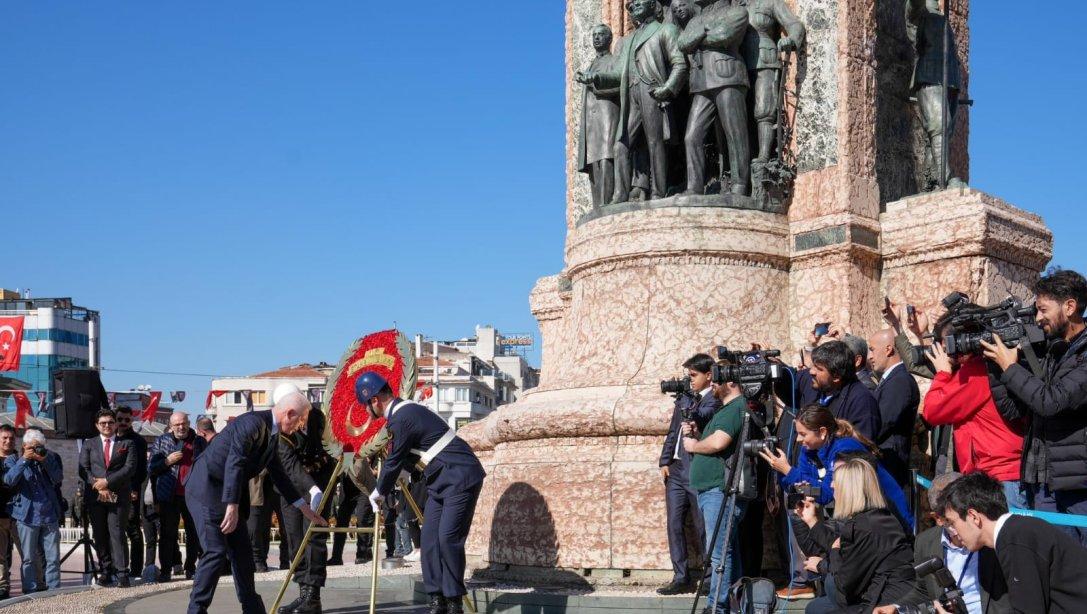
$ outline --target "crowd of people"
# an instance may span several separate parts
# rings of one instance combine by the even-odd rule
[[[825,325],[814,328],[795,368],[777,361],[771,393],[752,401],[734,381],[711,375],[715,364],[728,367],[728,362],[701,353],[684,362],[690,389],[679,394],[659,463],[666,487],[667,531],[674,575],[660,594],[692,593],[698,585],[709,595],[705,612],[728,612],[728,587],[743,576],[761,576],[763,522],[769,512],[788,575],[777,595],[778,600],[810,598],[806,612],[1082,612],[1087,605],[1087,585],[1078,579],[1087,569],[1087,529],[1078,527],[1075,516],[1087,516],[1087,337],[1083,313],[1087,307],[1087,280],[1075,271],[1052,270],[1034,285],[1035,322],[1046,337],[1032,346],[1005,342],[995,330],[978,329],[978,347],[965,350],[946,340],[967,325],[958,315],[983,311],[964,300],[933,321],[913,305],[900,310],[885,298],[885,328],[862,337]],[[912,501],[919,487],[914,474],[933,476],[925,510]],[[1074,521],[1054,524],[1008,511],[1059,512]],[[960,601],[935,579],[934,567],[946,567],[962,595]],[[693,528],[706,565],[690,565],[686,535]],[[737,444],[776,434],[778,440],[763,440],[746,453]],[[745,412],[768,430],[745,430]],[[749,470],[758,488],[743,486]]]
[[[63,465],[60,455],[49,448],[44,432],[31,428],[24,431],[19,450],[15,428],[0,424],[0,600],[10,597],[10,567],[16,550],[21,561],[21,592],[26,594],[60,587],[61,529],[70,513],[75,525],[87,521],[93,545],[98,585],[129,587],[136,578],[143,582],[169,582],[175,577],[194,578],[203,551],[185,492],[190,472],[217,434],[211,418],[198,417],[194,429],[186,412],[173,412],[165,433],[150,442],[133,429],[133,415],[130,407],[101,408],[94,422],[100,435],[81,441],[78,462],[79,484],[75,487],[71,508],[63,495]],[[249,482],[251,512],[244,527],[252,544],[252,562],[255,572],[268,572],[273,512],[277,516],[280,540],[278,568],[287,569],[301,542],[306,522],[299,509],[283,498],[265,468]],[[307,428],[289,434],[280,430],[275,451],[293,486],[304,492],[315,510],[334,463],[321,446],[322,412],[309,412]],[[420,524],[399,486],[381,503],[386,529],[386,556],[419,560]],[[373,525],[374,511],[364,494],[374,489],[377,471],[362,471],[364,491],[351,480],[342,480],[330,506],[339,526],[350,526],[353,516],[360,528]],[[323,565],[340,565],[348,534],[336,533],[331,558],[320,538],[309,548],[296,577],[300,583],[323,584]],[[358,532],[354,563],[370,562],[372,535]],[[417,479],[410,488],[419,506],[425,505],[426,493]],[[295,604],[288,612],[320,611]],[[219,573],[230,572],[229,563]]]

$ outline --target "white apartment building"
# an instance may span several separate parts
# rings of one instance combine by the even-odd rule
[[[220,378],[212,380],[211,403],[206,412],[214,420],[217,431],[221,431],[230,419],[248,411],[250,403],[254,411],[271,409],[272,404],[272,394],[276,387],[284,383],[292,383],[309,396],[312,402],[323,402],[326,381],[335,367],[324,363],[313,365],[303,363],[245,377]]]

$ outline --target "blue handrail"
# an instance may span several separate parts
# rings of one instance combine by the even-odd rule
[[[1015,508],[1010,508],[1009,511],[1014,514],[1038,518],[1055,525],[1064,526],[1069,526],[1081,528],[1087,528],[1087,516],[1072,514],[1063,514],[1059,513]],[[916,475],[916,481],[918,485],[925,489],[931,488],[931,481],[920,475]]]

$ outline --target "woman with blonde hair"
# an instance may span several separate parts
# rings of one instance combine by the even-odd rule
[[[874,466],[860,455],[850,455],[836,463],[833,480],[835,528],[829,523],[820,523],[816,506],[810,498],[798,504],[797,512],[811,530],[810,537],[821,545],[829,554],[826,558],[810,557],[805,568],[825,574],[826,595],[810,602],[804,611],[808,614],[820,614],[832,612],[871,612],[876,606],[896,603],[915,595],[915,580],[912,539],[906,534],[900,521],[889,507]]]

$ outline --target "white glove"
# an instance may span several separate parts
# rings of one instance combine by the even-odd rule
[[[320,506],[323,497],[323,493],[319,487],[314,486],[308,491],[311,496],[310,508],[316,513]]]
[[[378,513],[380,510],[380,501],[383,497],[375,488],[370,494],[368,498],[370,502],[372,508],[375,513]]]

